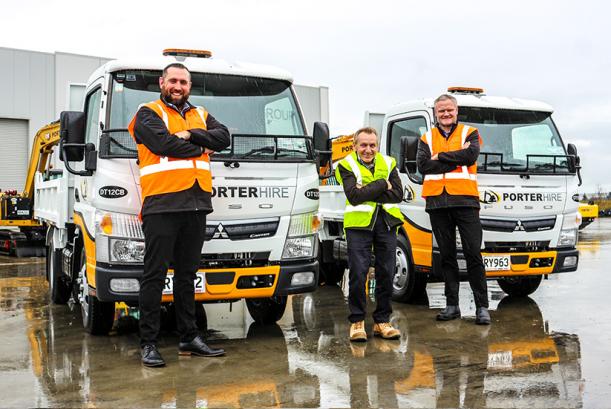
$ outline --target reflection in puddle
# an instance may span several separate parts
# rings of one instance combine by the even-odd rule
[[[493,324],[489,327],[476,326],[470,318],[438,324],[429,305],[415,306],[396,304],[392,322],[403,332],[400,341],[387,341],[370,337],[367,343],[355,345],[348,342],[347,308],[338,287],[322,287],[316,293],[290,297],[285,315],[275,326],[254,325],[244,302],[206,305],[210,343],[226,347],[227,356],[219,359],[195,358],[179,359],[176,352],[177,337],[172,333],[164,333],[159,348],[169,364],[165,369],[151,369],[140,366],[137,325],[125,325],[125,316],[119,323],[119,330],[106,337],[88,336],[82,331],[79,309],[48,305],[48,292],[45,278],[39,275],[0,279],[0,330],[3,334],[3,344],[0,349],[0,382],[7,386],[9,378],[19,380],[16,387],[2,389],[3,406],[63,406],[218,407],[511,407],[519,406],[582,407],[582,388],[579,339],[576,335],[551,332],[534,300],[503,298],[496,301],[492,312]],[[434,291],[428,295],[431,300],[437,298]]]

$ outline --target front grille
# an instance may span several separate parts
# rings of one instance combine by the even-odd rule
[[[269,251],[265,252],[253,252],[231,253],[207,254],[202,255],[200,263],[200,268],[206,269],[207,268],[234,268],[257,267],[262,267],[268,265],[270,253]]]
[[[279,219],[274,219],[262,220],[257,222],[243,223],[230,222],[222,223],[206,224],[205,240],[208,241],[212,239],[219,239],[242,240],[268,237],[275,236],[279,223]]]
[[[491,219],[482,218],[481,222],[483,230],[501,232],[509,232],[518,231],[533,232],[549,230],[554,228],[556,221],[556,216],[549,218],[526,220],[513,220]]]
[[[530,252],[545,251],[549,250],[550,240],[546,241],[532,241],[510,242],[502,242],[488,241],[484,243],[485,248],[483,252],[490,253],[522,252]]]

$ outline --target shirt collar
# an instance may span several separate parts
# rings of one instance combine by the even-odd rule
[[[446,138],[447,138],[453,133],[456,128],[458,124],[456,123],[454,124],[453,124],[450,131],[446,133],[439,125],[436,125],[437,128],[442,135]]]
[[[362,161],[358,154],[356,154],[358,162],[369,170],[371,171],[375,166],[375,160],[376,158],[375,155],[371,163],[368,164]]]
[[[167,106],[173,109],[179,113],[184,117],[185,113],[193,107],[189,102],[188,100],[183,104],[182,109],[180,109],[175,105],[172,103],[168,101],[162,96],[160,98],[164,103]]]

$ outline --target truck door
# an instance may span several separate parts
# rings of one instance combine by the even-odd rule
[[[424,210],[426,201],[421,197],[422,185],[422,177],[419,173],[411,174],[399,172],[404,189],[404,199],[401,205],[401,209],[407,221],[404,225],[411,245],[414,265],[431,266],[431,257],[432,235],[429,217]],[[385,154],[393,156],[399,164],[401,145],[401,137],[410,136],[419,138],[430,129],[431,120],[428,111],[416,111],[389,118],[386,130],[386,139],[382,150]]]

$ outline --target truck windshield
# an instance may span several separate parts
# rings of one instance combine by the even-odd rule
[[[227,126],[232,134],[282,137],[280,143],[306,152],[303,123],[289,82],[274,79],[205,73],[192,73],[192,86],[189,100],[193,105],[202,106],[219,121]],[[161,96],[158,83],[161,71],[131,70],[113,73],[111,99],[109,129],[117,130],[126,128],[140,105],[157,99]],[[122,154],[135,149],[135,144],[126,132],[111,135],[117,143],[111,144],[111,153]],[[259,143],[252,139],[250,146],[258,147]],[[268,138],[260,138],[262,144],[269,143]],[[294,144],[290,144],[290,137],[294,137]]]
[[[483,141],[478,160],[478,172],[489,173],[509,172],[530,173],[569,173],[569,161],[561,139],[552,120],[550,112],[471,107],[461,107],[459,109],[458,121],[478,128]]]

